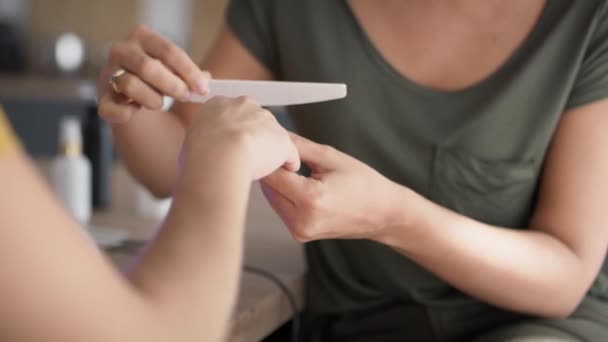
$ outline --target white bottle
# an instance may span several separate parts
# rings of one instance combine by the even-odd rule
[[[82,154],[82,134],[79,120],[73,117],[67,117],[62,119],[60,126],[59,146],[60,152],[58,156],[52,161],[50,172],[50,178],[51,184],[56,194],[66,209],[80,224],[85,225],[89,222],[91,215],[92,202],[91,185],[91,166],[89,160]]]

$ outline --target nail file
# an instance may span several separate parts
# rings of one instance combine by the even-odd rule
[[[247,96],[253,98],[260,106],[287,106],[327,101],[344,98],[347,94],[347,88],[345,84],[335,83],[284,82],[282,81],[264,81],[230,80],[213,79],[209,81],[209,93],[203,96],[194,94],[188,102],[196,102],[203,103],[215,96],[224,96],[233,98],[241,96]]]

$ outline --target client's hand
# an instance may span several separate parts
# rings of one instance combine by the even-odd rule
[[[193,164],[203,167],[200,163],[213,163],[214,158],[222,158],[224,154],[235,153],[245,159],[252,179],[256,180],[266,176],[283,166],[293,173],[301,167],[298,153],[286,130],[281,126],[270,112],[262,108],[249,98],[243,97],[232,99],[221,97],[216,97],[207,102],[202,111],[194,117],[192,124],[188,131],[182,151],[182,164],[186,167]]]

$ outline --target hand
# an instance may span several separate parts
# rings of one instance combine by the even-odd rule
[[[311,177],[306,177],[280,169],[262,180],[262,188],[269,202],[287,226],[295,239],[301,242],[328,238],[356,239],[360,238],[373,239],[384,232],[390,221],[392,203],[399,186],[387,179],[367,165],[331,147],[318,144],[292,133],[291,137],[300,155],[301,160],[312,169]]]
[[[224,97],[214,97],[207,103],[199,114],[195,116],[187,134],[182,152],[182,163],[187,167],[200,161],[207,163],[214,158],[218,158],[225,154],[235,152],[247,159],[252,179],[257,180],[271,173],[282,166],[291,172],[298,171],[300,164],[298,153],[287,132],[270,112],[262,108],[249,98],[243,97],[232,99]]]
[[[169,96],[186,101],[194,91],[203,95],[207,93],[207,86],[210,75],[199,68],[182,49],[144,26],[140,26],[131,33],[127,40],[114,43],[110,51],[108,64],[103,70],[98,84],[99,112],[102,117],[113,123],[122,123],[128,121],[141,107],[153,110],[161,110],[163,103],[163,95]],[[115,79],[116,89],[112,87],[109,81],[112,74],[123,68],[126,72]]]

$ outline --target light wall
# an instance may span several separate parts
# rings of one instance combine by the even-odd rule
[[[77,33],[89,43],[95,45],[99,45],[109,42],[125,35],[128,30],[135,25],[138,17],[138,0],[97,0],[93,1],[71,0],[30,0],[30,9],[27,28],[28,34],[31,41],[37,43],[51,39],[59,33],[70,31]]]
[[[212,42],[218,29],[220,28],[224,21],[224,13],[227,2],[227,0],[195,0],[194,7],[195,16],[192,25],[191,47],[190,49],[193,56],[200,60]]]
[[[48,43],[52,38],[63,32],[71,31],[81,36],[94,51],[101,51],[113,41],[125,37],[130,30],[137,25],[140,19],[140,0],[30,0],[29,11],[26,21],[25,29],[28,34],[28,41],[31,51],[39,50],[43,45]],[[191,32],[189,39],[190,43],[186,48],[196,61],[200,60],[211,43],[214,36],[223,20],[223,13],[227,0],[192,0],[193,14],[191,21],[191,28],[185,31]]]

